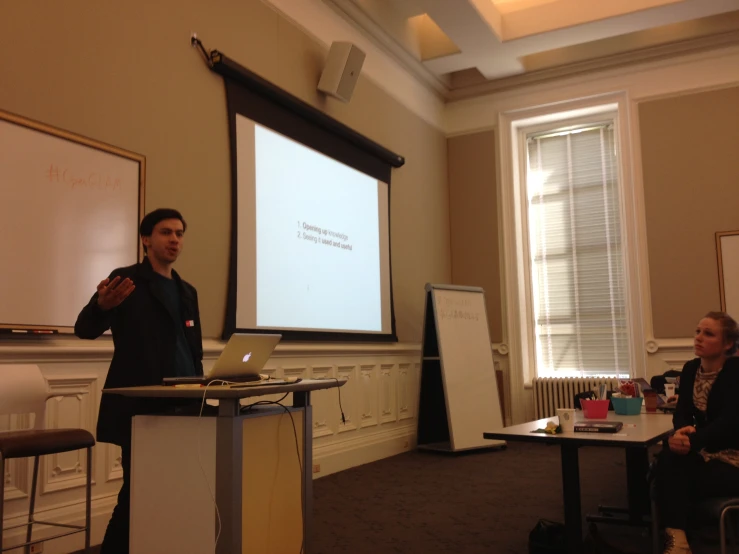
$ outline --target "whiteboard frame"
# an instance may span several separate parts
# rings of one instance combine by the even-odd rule
[[[144,214],[145,196],[146,157],[140,154],[59,128],[0,109],[0,120],[14,124],[64,140],[69,141],[138,163],[139,170],[138,183],[138,213],[137,230]],[[48,326],[27,324],[15,325],[0,323],[0,329],[27,330],[32,333],[41,330],[57,333],[71,333],[73,328],[64,326]],[[141,261],[143,257],[143,248],[137,232],[136,242],[137,246],[137,260]]]
[[[721,310],[727,313],[733,317],[739,317],[739,268],[734,267],[739,259],[739,230],[729,231],[715,232],[717,254],[719,289]]]
[[[450,450],[455,452],[483,448],[495,448],[506,445],[505,441],[485,439],[481,433],[478,442],[465,446],[458,446],[455,441],[453,416],[450,396],[455,387],[451,387],[453,383],[445,364],[439,321],[439,307],[437,303],[438,299],[435,293],[444,290],[448,291],[473,293],[481,295],[482,310],[484,321],[484,326],[487,331],[487,344],[490,348],[490,358],[492,374],[491,384],[492,388],[491,394],[492,400],[497,406],[493,406],[494,417],[500,417],[500,428],[505,425],[501,408],[497,381],[495,375],[495,363],[489,339],[489,323],[487,311],[487,306],[484,289],[480,287],[457,285],[435,284],[428,283],[425,288],[431,299],[434,315],[434,323],[444,392],[444,396],[449,432],[449,438]]]

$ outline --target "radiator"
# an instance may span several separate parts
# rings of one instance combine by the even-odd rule
[[[556,408],[574,408],[574,395],[582,392],[596,390],[600,384],[605,384],[608,390],[616,390],[618,386],[618,379],[606,377],[568,377],[566,378],[538,378],[533,380],[534,396],[535,419],[541,419],[556,415]]]

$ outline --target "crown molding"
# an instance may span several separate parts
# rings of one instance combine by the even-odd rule
[[[351,0],[321,0],[327,5],[370,39],[406,71],[440,98],[446,100],[450,91],[450,86],[446,79],[439,76],[427,69],[425,65],[373,20],[359,7]]]
[[[739,45],[739,30],[656,46],[595,59],[498,79],[476,85],[450,90],[446,97],[448,102],[470,99],[504,91],[566,78],[579,76],[644,63],[659,61],[675,57]]]
[[[453,89],[448,80],[435,74],[371,18],[352,0],[321,0],[352,25],[386,53],[407,72],[439,97],[448,103],[487,95],[499,92],[571,77],[575,77],[637,64],[663,60],[679,56],[739,45],[739,31],[733,31],[666,44],[531,72],[505,77],[474,85]]]

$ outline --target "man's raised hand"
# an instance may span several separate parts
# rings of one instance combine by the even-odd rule
[[[122,282],[119,275],[112,280],[107,278],[100,282],[97,287],[98,296],[97,303],[102,310],[106,311],[116,307],[122,303],[133,291],[136,288],[131,279],[125,278]]]

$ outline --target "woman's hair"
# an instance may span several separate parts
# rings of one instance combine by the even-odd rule
[[[725,353],[729,356],[735,355],[737,349],[737,341],[739,341],[739,327],[734,319],[725,312],[715,311],[710,311],[703,317],[712,319],[719,322],[722,329],[724,342],[730,342],[730,346]]]

